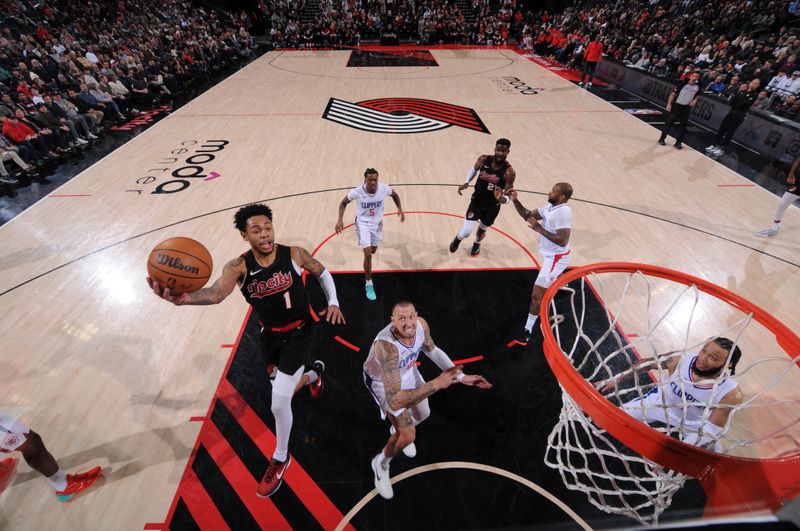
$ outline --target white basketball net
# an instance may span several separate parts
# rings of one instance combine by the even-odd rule
[[[564,320],[550,319],[552,332],[564,355],[587,381],[596,386],[616,376],[619,384],[603,394],[616,406],[627,405],[632,416],[649,419],[648,424],[655,430],[714,451],[752,457],[771,458],[800,452],[800,402],[797,391],[800,373],[795,365],[800,357],[791,358],[778,348],[769,348],[753,329],[766,330],[752,320],[752,314],[745,314],[728,304],[691,286],[638,273],[591,274],[560,290],[569,294],[549,302],[549,315],[564,314]],[[646,525],[655,524],[687,477],[638,455],[593,422],[562,388],[563,405],[560,416],[549,437],[545,463],[559,472],[567,488],[586,493],[591,503],[607,513],[628,516]],[[730,390],[728,369],[715,378],[692,382],[677,370],[670,376],[662,370],[655,381],[647,373],[632,370],[637,358],[652,358],[652,373],[665,367],[669,360],[678,361],[699,351],[708,340],[725,336],[742,348],[743,356],[734,373],[741,389],[751,371],[760,372],[758,390],[742,390],[744,401],[733,407],[718,403]],[[778,407],[787,413],[783,422],[757,434],[747,427],[747,408],[759,413]],[[725,426],[716,427],[707,421],[716,407],[731,409]],[[704,385],[705,392],[697,392],[695,385]],[[697,401],[695,394],[704,394],[705,400]],[[790,398],[776,399],[778,393]],[[764,368],[769,368],[765,384]],[[649,401],[639,402],[649,393]]]

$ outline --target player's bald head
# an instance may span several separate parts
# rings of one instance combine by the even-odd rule
[[[391,310],[392,315],[396,315],[397,311],[405,310],[409,308],[412,312],[416,310],[414,306],[410,301],[404,300],[396,301]]]

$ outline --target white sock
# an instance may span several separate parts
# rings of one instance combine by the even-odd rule
[[[367,286],[372,285],[373,285],[373,281],[371,280],[366,280],[366,282],[365,282]]]
[[[537,316],[529,313],[526,323],[525,328],[528,332],[532,332],[534,326],[537,319]]]
[[[309,379],[307,384],[305,385],[310,385],[314,383],[318,378],[318,374],[313,370],[311,370],[303,374],[307,376],[308,376]]]
[[[66,474],[59,468],[59,469],[53,476],[46,478],[48,482],[55,491],[58,492],[65,490],[67,486]]]
[[[780,223],[773,223],[772,228],[772,230],[776,230],[776,231],[780,229]]]

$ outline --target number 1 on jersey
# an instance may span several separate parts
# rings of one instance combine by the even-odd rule
[[[292,303],[289,291],[285,291],[287,292],[284,292],[284,296],[286,307],[286,309],[291,309],[292,307]]]

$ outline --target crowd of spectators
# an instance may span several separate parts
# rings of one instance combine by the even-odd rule
[[[454,0],[322,0],[312,6],[305,1],[280,0],[261,4],[270,24],[270,40],[275,48],[294,48],[348,46],[358,45],[364,40],[376,40],[387,35],[422,45],[441,44],[505,44],[509,38],[514,11],[514,0],[472,0],[462,3],[470,9],[465,13]]]
[[[248,32],[251,22],[245,13],[233,14],[204,9],[178,0],[151,2],[143,0],[88,1],[70,0],[0,0],[0,179],[0,186],[45,179],[36,168],[72,155],[95,141],[112,125],[130,119],[143,110],[168,102],[177,94],[192,90],[192,86],[230,63],[245,60],[253,51],[253,40]]]
[[[364,40],[374,40],[387,33],[417,44],[447,44],[496,45],[510,42],[568,65],[580,67],[587,44],[593,35],[601,39],[605,56],[671,80],[685,79],[691,72],[700,72],[702,91],[728,97],[739,92],[740,85],[759,80],[759,96],[753,107],[800,120],[800,19],[800,0],[618,0],[614,2],[576,2],[558,13],[526,10],[516,0],[469,0],[463,12],[453,0],[321,0],[312,6],[304,1],[280,0],[261,4],[270,22],[270,39],[275,47],[321,47],[358,45]]]
[[[770,111],[800,121],[800,65],[798,59],[800,53],[799,2],[795,0],[681,0],[641,1],[620,0],[596,6],[573,5],[556,15],[527,13],[523,16],[524,26],[518,35],[518,43],[522,46],[566,64],[580,66],[586,44],[593,35],[602,41],[605,56],[672,81],[686,79],[694,72],[700,73],[701,91],[728,98],[736,94],[744,84],[759,93],[753,108]]]

